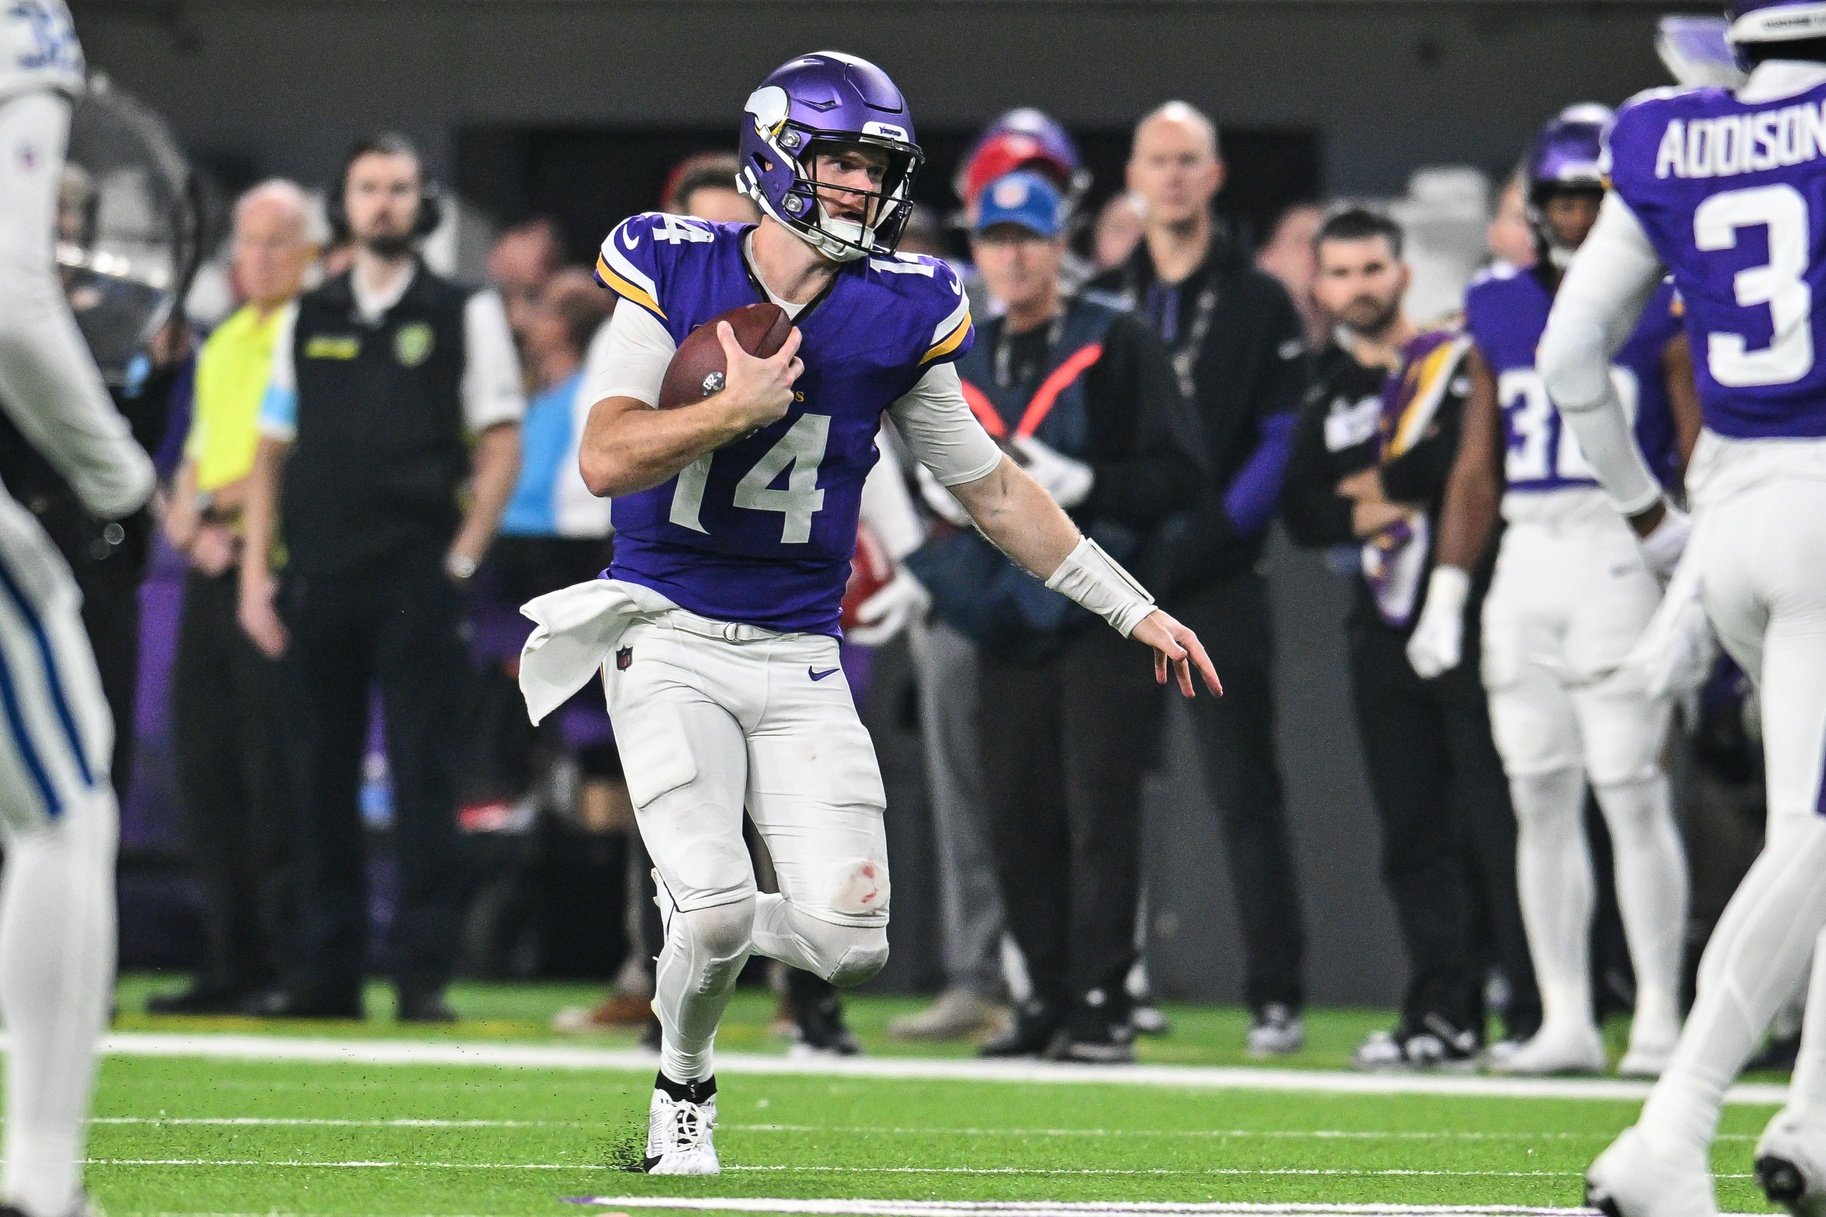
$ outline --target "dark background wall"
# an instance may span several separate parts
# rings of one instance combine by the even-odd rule
[[[422,140],[437,172],[503,219],[562,197],[574,244],[587,248],[621,215],[650,201],[678,131],[696,148],[722,140],[752,85],[775,64],[803,50],[834,45],[881,61],[905,88],[936,159],[926,196],[941,202],[954,154],[983,120],[1018,103],[1043,106],[1082,132],[1107,194],[1132,120],[1170,96],[1206,107],[1234,134],[1237,209],[1256,215],[1301,194],[1397,193],[1416,166],[1459,161],[1501,171],[1544,117],[1575,99],[1615,101],[1664,80],[1649,41],[1658,5],[1586,2],[1241,3],[883,0],[755,0],[74,0],[75,16],[91,61],[164,112],[196,159],[232,184],[274,172],[324,182],[353,134],[385,124]],[[1347,587],[1312,558],[1277,546],[1271,561],[1280,631],[1280,734],[1311,918],[1313,998],[1326,1002],[1390,1003],[1399,986],[1392,926],[1375,877],[1377,847],[1344,691],[1339,623]],[[1149,790],[1155,974],[1169,993],[1235,998],[1238,972],[1234,929],[1215,821],[1176,719],[1166,765]],[[898,882],[896,974],[907,980],[932,976],[931,892]],[[897,814],[895,852],[918,871],[918,811]]]

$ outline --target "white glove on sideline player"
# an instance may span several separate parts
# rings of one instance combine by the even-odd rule
[[[893,578],[856,608],[856,624],[845,631],[846,639],[857,645],[869,647],[881,646],[891,640],[916,619],[923,617],[930,605],[930,595],[918,579],[903,567],[898,568]]]
[[[1063,454],[1033,437],[1017,437],[1012,445],[1025,461],[1025,469],[1051,496],[1060,506],[1069,510],[1081,504],[1089,494],[1094,482],[1094,473],[1088,464]]]
[[[1470,577],[1464,570],[1450,566],[1437,566],[1430,575],[1424,608],[1407,645],[1407,654],[1414,671],[1424,679],[1432,679],[1457,667],[1462,660],[1465,604],[1470,590]]]
[[[1670,503],[1666,505],[1663,519],[1653,532],[1639,539],[1639,544],[1651,572],[1664,583],[1671,578],[1686,548],[1692,531],[1690,517]]]

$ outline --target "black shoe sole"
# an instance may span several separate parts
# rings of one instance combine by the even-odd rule
[[[1756,1158],[1754,1165],[1754,1172],[1758,1184],[1768,1200],[1795,1213],[1801,1212],[1800,1206],[1806,1195],[1806,1181],[1798,1166],[1790,1160],[1771,1155]]]
[[[1599,1211],[1605,1217],[1626,1217],[1612,1198],[1594,1193],[1592,1185],[1588,1179],[1585,1183],[1585,1204]]]

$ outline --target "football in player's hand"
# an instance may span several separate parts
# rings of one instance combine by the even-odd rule
[[[717,333],[718,322],[729,322],[738,345],[757,358],[769,358],[778,352],[792,330],[792,320],[782,308],[768,301],[737,307],[707,321],[693,330],[675,352],[661,385],[659,409],[671,409],[696,403],[724,388],[725,355]]]

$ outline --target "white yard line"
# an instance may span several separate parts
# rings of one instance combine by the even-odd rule
[[[1525,1142],[1564,1141],[1603,1143],[1615,1137],[1613,1132],[1434,1130],[1298,1129],[1163,1129],[1038,1127],[865,1126],[810,1124],[750,1123],[720,1120],[717,1127],[726,1132],[770,1134],[818,1134],[878,1136],[950,1136],[980,1138],[1078,1137],[1099,1139],[1306,1140]],[[404,1129],[425,1130],[597,1128],[601,1121],[407,1118],[371,1119],[293,1117],[208,1117],[108,1116],[91,1119],[95,1125],[169,1127],[235,1127]],[[1715,1139],[1722,1142],[1752,1142],[1755,1134],[1721,1134]]]
[[[1378,1074],[1237,1067],[1142,1065],[1116,1067],[1029,1061],[871,1057],[807,1060],[759,1054],[720,1053],[717,1065],[722,1076],[801,1076],[1008,1082],[1028,1084],[1096,1084],[1243,1091],[1638,1101],[1647,1095],[1648,1083],[1615,1079],[1546,1079]],[[579,1046],[448,1041],[408,1041],[125,1032],[107,1036],[104,1051],[116,1056],[179,1057],[268,1062],[310,1062],[373,1065],[447,1065],[559,1070],[652,1071],[656,1057],[644,1052]],[[1738,1104],[1780,1105],[1787,1088],[1766,1083],[1734,1086],[1727,1101]]]
[[[774,1165],[724,1165],[724,1174],[812,1174],[1004,1177],[1321,1178],[1362,1178],[1565,1179],[1567,1172],[1560,1170],[1480,1171],[1406,1168],[1031,1168],[1009,1167],[872,1167],[829,1164]],[[249,1167],[348,1170],[401,1169],[552,1172],[559,1171],[601,1173],[605,1168],[597,1163],[489,1163],[369,1159],[346,1160],[170,1158],[88,1158],[87,1165],[122,1167],[194,1167],[198,1168]],[[1725,1180],[1745,1180],[1749,1174],[1720,1173],[1713,1177]]]
[[[1082,1217],[1204,1217],[1209,1214],[1242,1217],[1576,1217],[1591,1217],[1591,1209],[1511,1206],[1462,1206],[1359,1204],[1214,1202],[1114,1202],[847,1200],[626,1196],[603,1196],[584,1201],[588,1206],[617,1210],[642,1209],[809,1215],[813,1217]],[[174,1214],[144,1217],[180,1217]]]

